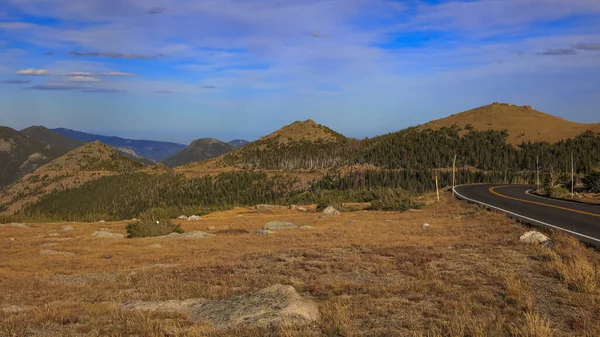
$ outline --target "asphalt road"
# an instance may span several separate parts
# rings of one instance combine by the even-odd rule
[[[600,206],[551,199],[530,194],[526,192],[536,187],[532,185],[503,185],[475,184],[458,186],[455,189],[455,194],[458,198],[468,200],[508,214],[512,217],[530,224],[540,226],[563,230],[588,243],[600,246]]]

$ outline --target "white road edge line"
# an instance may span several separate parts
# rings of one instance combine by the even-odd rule
[[[579,205],[592,206],[596,206],[598,205],[589,204],[578,202],[566,200],[550,198],[548,197],[540,196],[529,192],[535,191],[533,190],[535,189],[530,189],[525,192],[530,196],[531,196],[542,199],[555,201],[562,202],[570,203]]]
[[[550,227],[556,229],[570,233],[590,240],[600,243],[600,240],[580,233],[550,224],[534,219],[512,212],[501,208],[484,203],[464,196],[457,191],[456,188],[462,186],[466,185],[458,185],[453,188],[454,193],[464,199],[472,202],[492,208],[527,220],[532,221],[535,223]]]

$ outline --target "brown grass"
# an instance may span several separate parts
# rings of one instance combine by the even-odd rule
[[[0,228],[0,336],[206,336],[596,336],[600,335],[600,296],[595,272],[600,266],[598,254],[570,237],[557,233],[549,233],[555,242],[551,247],[536,247],[518,243],[518,237],[528,229],[500,215],[480,210],[474,206],[453,200],[449,194],[444,194],[441,203],[432,202],[432,196],[426,196],[427,205],[422,212],[353,212],[323,219],[318,214],[284,210],[263,213],[247,208],[212,214],[197,222],[178,221],[186,231],[204,230],[210,225],[221,231],[216,237],[195,240],[135,239],[107,239],[91,237],[91,233],[104,227],[123,234],[126,223],[73,223],[74,231],[62,232],[54,230],[65,224],[31,223],[32,229],[6,227]],[[317,302],[322,316],[317,323],[301,327],[280,326],[267,329],[239,327],[232,330],[216,330],[205,324],[194,324],[184,315],[173,313],[148,313],[122,310],[122,304],[131,300],[159,300],[197,298],[221,299],[262,289],[277,283],[292,285],[303,296]],[[272,219],[313,226],[310,230],[289,229],[263,236],[251,234]],[[58,243],[50,249],[75,253],[73,257],[39,255],[44,243]],[[22,312],[4,312],[10,306],[21,306]],[[432,225],[426,233],[420,226],[426,222]],[[163,267],[143,268],[157,263]],[[149,247],[159,242],[163,248]]]
[[[561,118],[537,111],[528,106],[518,106],[506,104],[491,104],[456,114],[424,124],[421,128],[438,129],[444,127],[449,127],[455,124],[464,129],[467,124],[471,124],[476,130],[501,130],[505,129],[509,130],[508,143],[517,145],[526,142],[544,141],[554,143],[562,139],[572,138],[588,130],[600,133],[600,123],[592,124],[587,124],[568,121]]]

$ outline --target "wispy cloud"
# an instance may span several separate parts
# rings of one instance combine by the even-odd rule
[[[123,93],[127,92],[125,90],[111,89],[85,89],[81,91],[85,93]]]
[[[54,52],[45,52],[44,55],[49,56],[54,55]]]
[[[46,76],[50,75],[49,71],[44,69],[38,69],[28,68],[30,69],[25,69],[17,71],[16,74],[19,75],[23,75],[42,76]]]
[[[205,89],[217,89],[217,87],[212,85],[204,85],[200,88]]]
[[[89,76],[72,76],[74,77],[69,77],[65,79],[64,78],[64,82],[68,82],[87,83],[99,82],[101,81],[97,78]]]
[[[155,93],[160,94],[171,94],[174,92],[170,91],[164,90],[158,90],[160,91],[155,91]]]
[[[570,48],[561,48],[557,49],[549,49],[544,52],[538,53],[539,55],[552,56],[560,56],[571,55],[575,55],[577,54],[575,50]]]
[[[82,57],[103,57],[112,58],[135,59],[153,59],[164,58],[165,56],[164,54],[148,55],[128,54],[124,53],[112,52],[79,52],[73,51],[68,54],[75,56]]]
[[[90,88],[89,86],[75,85],[59,83],[47,83],[43,84],[37,85],[30,87],[29,87],[25,89],[37,90],[58,91],[59,91],[81,90]]]
[[[162,7],[151,7],[153,8],[149,8],[146,12],[148,14],[161,14],[167,11],[167,9]]]
[[[575,45],[574,44],[574,49],[580,50],[591,51],[600,51],[600,43],[579,43]]]
[[[30,80],[3,80],[5,81],[0,81],[0,83],[7,84],[27,84],[31,82]]]

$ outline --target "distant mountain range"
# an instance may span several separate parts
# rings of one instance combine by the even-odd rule
[[[115,147],[122,152],[127,152],[129,149],[129,154],[150,159],[155,162],[160,162],[170,157],[176,153],[186,148],[185,145],[176,143],[159,141],[143,140],[136,140],[110,136],[97,135],[63,128],[50,129],[51,130],[67,137],[86,142],[90,142],[99,141],[105,144]]]
[[[240,139],[236,139],[229,142],[227,143],[230,145],[234,147],[235,148],[245,146],[243,145],[249,144],[249,142],[245,140]]]
[[[169,167],[175,167],[184,165],[189,163],[201,161],[217,157],[234,149],[234,147],[231,143],[227,143],[211,138],[195,139],[188,147],[162,162]],[[239,142],[248,142],[239,140]]]

